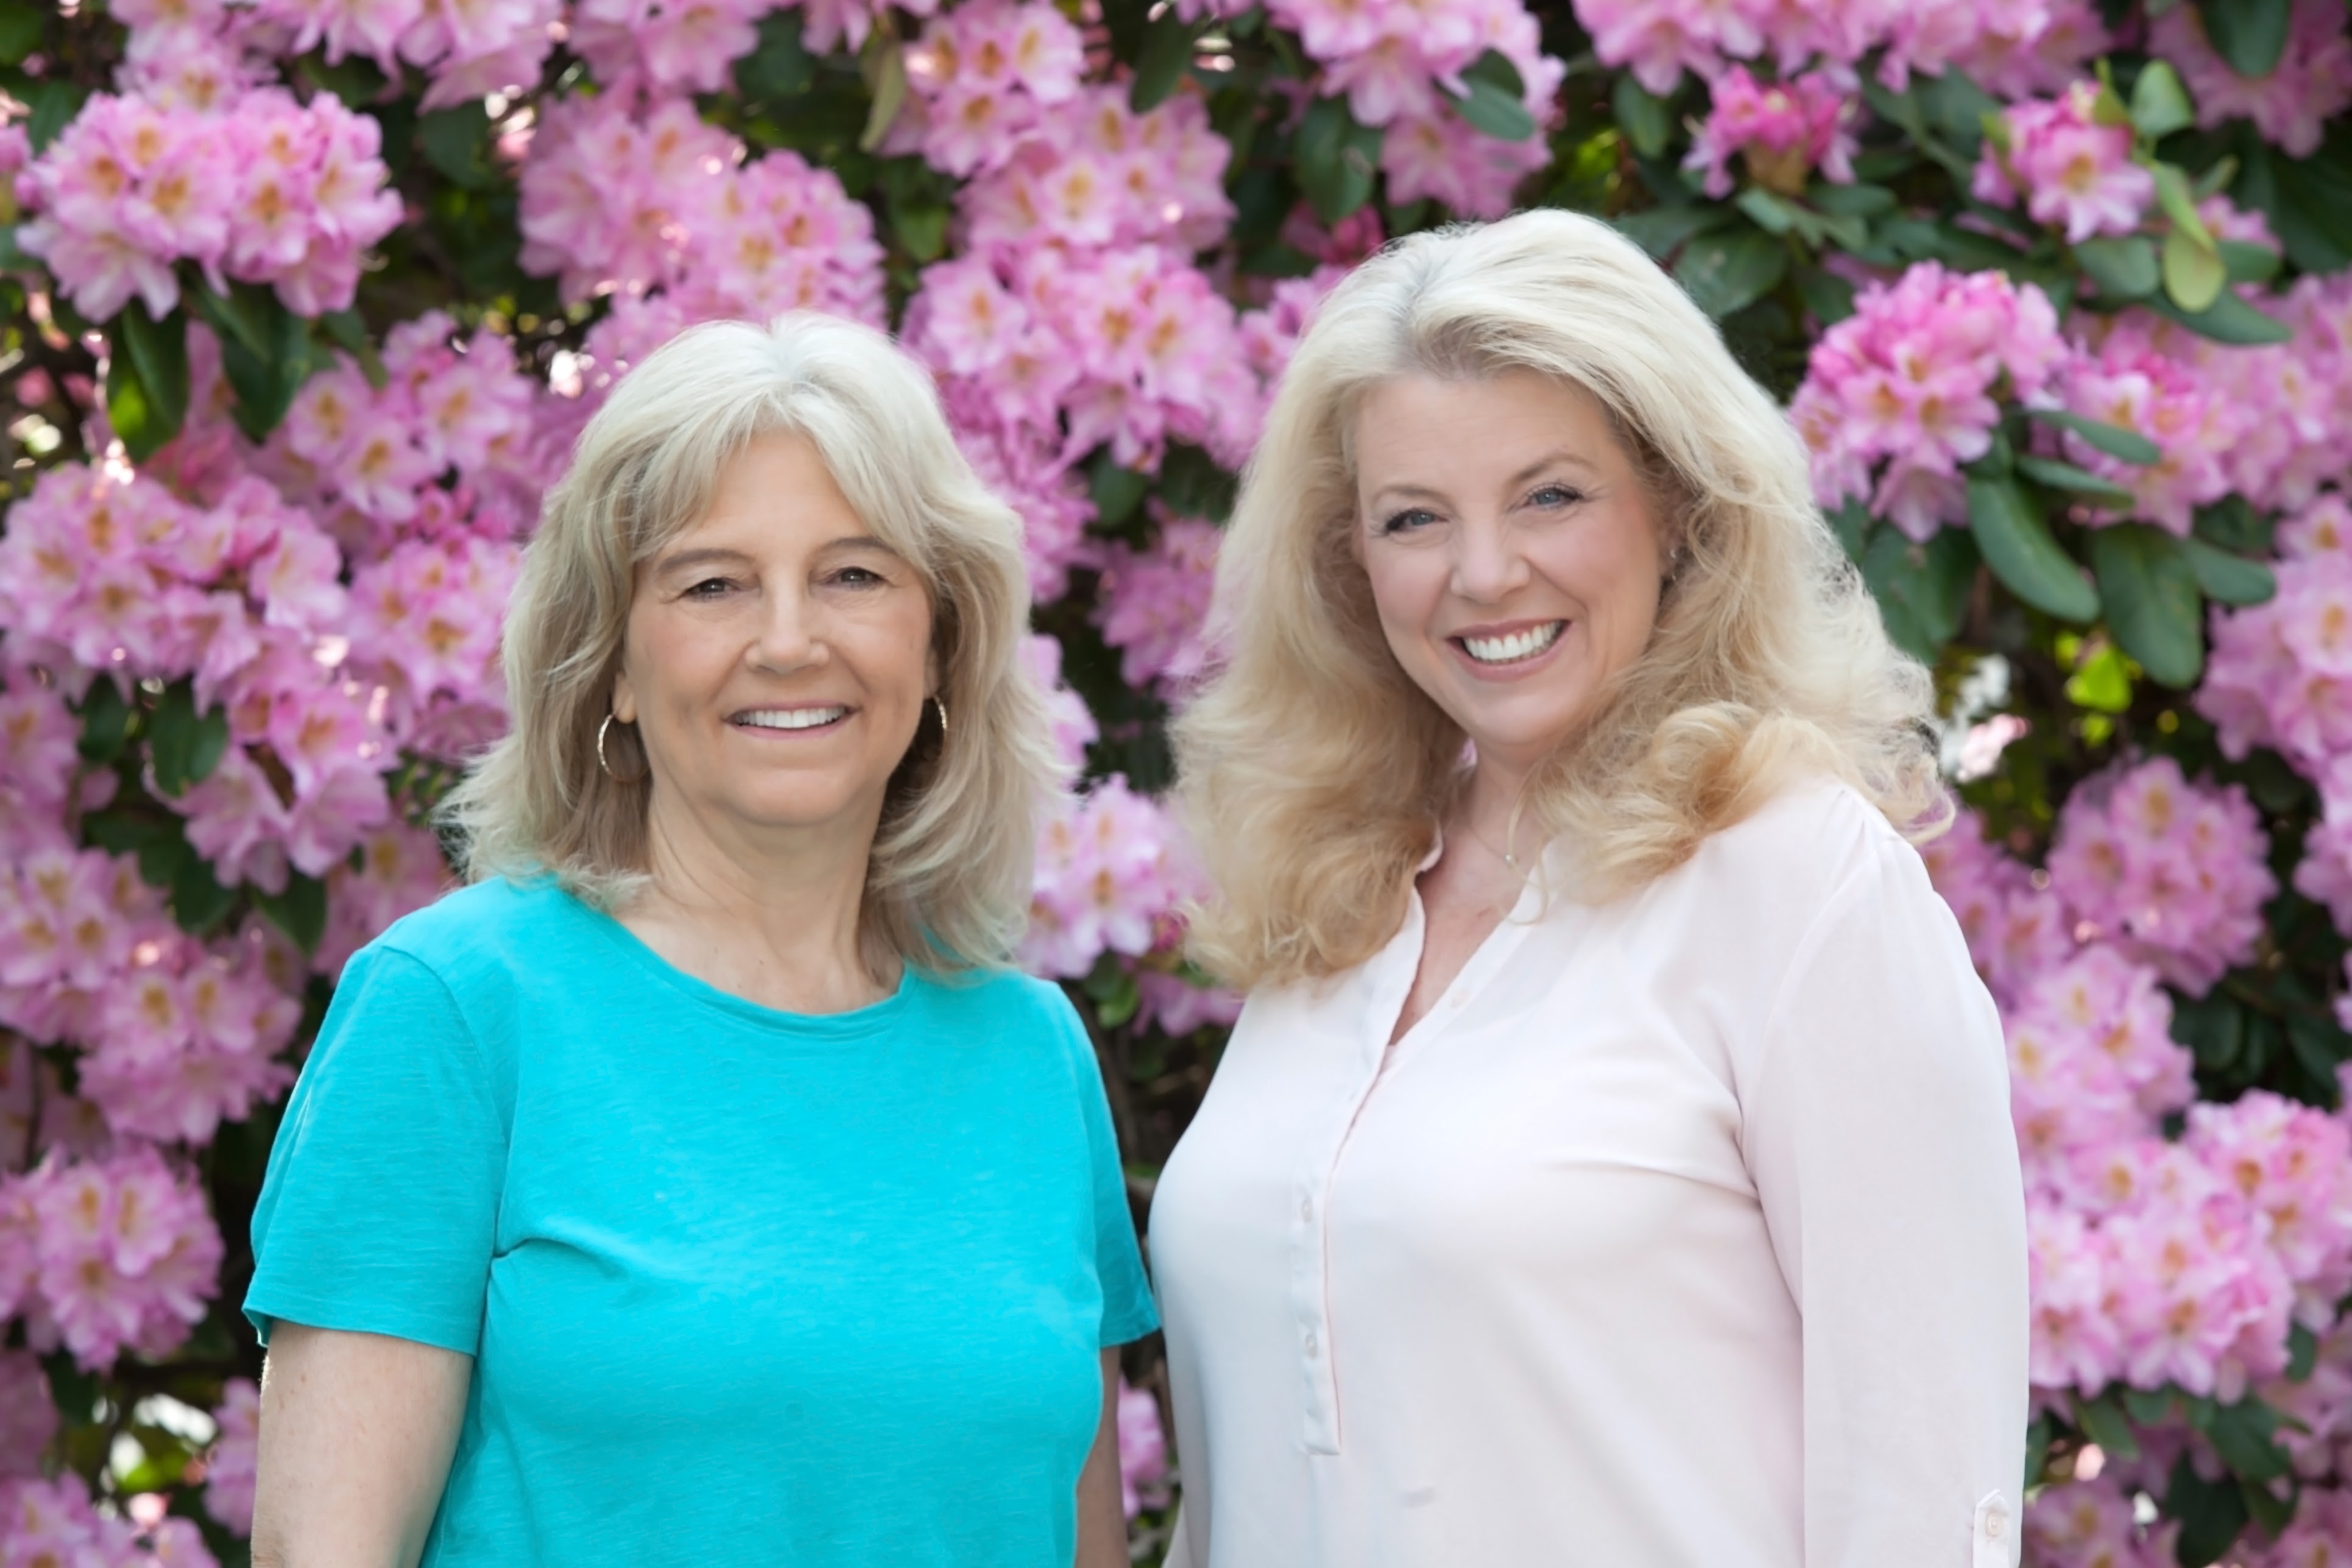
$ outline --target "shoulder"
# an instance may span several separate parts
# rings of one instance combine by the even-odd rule
[[[587,935],[584,911],[550,879],[519,881],[495,878],[449,892],[431,905],[399,919],[362,950],[356,959],[376,968],[405,962],[429,972],[456,996],[465,999],[499,977],[522,971],[560,965]]]
[[[1748,816],[1709,836],[1683,870],[1717,896],[1761,900],[1784,918],[1807,910],[1819,911],[1850,895],[1858,883],[1886,881],[1933,896],[1919,853],[1862,794],[1842,781],[1819,776],[1792,784]]]
[[[1084,1029],[1068,997],[1056,984],[1011,970],[991,968],[930,979],[926,986],[929,1007],[968,1031],[984,1036],[1025,1035],[1049,1037],[1062,1041],[1085,1040]]]

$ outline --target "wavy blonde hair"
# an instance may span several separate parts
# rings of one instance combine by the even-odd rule
[[[1607,689],[1595,713],[1536,771],[1519,805],[1530,826],[1570,852],[1577,897],[1600,900],[1627,892],[1685,861],[1708,835],[1742,818],[1801,774],[1845,780],[1915,838],[1937,832],[1949,816],[1926,727],[1934,697],[1927,672],[1888,642],[1874,602],[1812,502],[1805,453],[1784,415],[1733,360],[1713,325],[1644,254],[1604,223],[1548,209],[1404,238],[1362,266],[1327,299],[1291,361],[1244,482],[1217,568],[1213,623],[1228,657],[1175,725],[1181,801],[1216,891],[1192,921],[1194,958],[1228,983],[1249,987],[1330,974],[1361,963],[1398,929],[1413,871],[1464,780],[1465,733],[1407,676],[1388,647],[1352,540],[1360,524],[1351,437],[1358,409],[1370,388],[1404,375],[1479,379],[1525,370],[1580,388],[1598,399],[1655,501],[1661,534],[1685,552],[1646,648]]]
[[[549,494],[505,623],[503,659],[513,726],[450,795],[443,817],[460,833],[467,877],[553,875],[578,897],[610,909],[645,884],[651,783],[620,784],[599,767],[597,738],[610,704],[639,568],[707,510],[721,468],[755,437],[784,431],[808,440],[870,532],[916,567],[931,603],[932,649],[953,731],[926,723],[889,782],[859,914],[868,960],[888,953],[933,972],[996,964],[1008,959],[1026,921],[1037,810],[1060,772],[1048,741],[1044,699],[1020,654],[1029,605],[1019,518],[982,485],[953,442],[930,377],[877,331],[837,318],[795,312],[762,328],[741,322],[709,323],[683,332],[625,375],[582,433],[570,469]],[[609,742],[625,777],[643,770],[643,753],[618,726]]]

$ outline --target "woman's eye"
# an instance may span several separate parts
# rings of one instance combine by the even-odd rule
[[[1581,492],[1563,485],[1546,485],[1534,491],[1529,498],[1530,503],[1538,507],[1552,509],[1572,505],[1583,499]]]
[[[686,591],[686,597],[696,599],[709,599],[717,597],[728,591],[732,585],[727,579],[712,578],[696,583]]]
[[[884,584],[887,581],[879,573],[868,568],[858,566],[846,566],[835,573],[832,580],[841,585],[861,587]]]
[[[1384,535],[1408,531],[1434,521],[1436,515],[1425,509],[1405,509],[1383,519],[1379,531]]]

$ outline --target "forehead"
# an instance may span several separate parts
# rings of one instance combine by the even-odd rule
[[[713,477],[702,508],[656,550],[656,563],[690,552],[717,549],[750,555],[803,552],[851,539],[873,540],[873,531],[843,491],[814,443],[794,432],[770,431],[752,437],[726,458]]]
[[[1486,376],[1452,377],[1416,373],[1391,378],[1370,388],[1357,407],[1349,432],[1359,481],[1370,486],[1403,470],[1439,468],[1459,475],[1517,471],[1525,463],[1554,455],[1598,467],[1624,459],[1607,412],[1599,400],[1580,385],[1515,368]]]

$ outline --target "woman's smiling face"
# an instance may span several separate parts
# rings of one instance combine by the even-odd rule
[[[793,827],[873,827],[890,776],[912,742],[932,680],[930,600],[914,566],[871,535],[807,440],[778,432],[753,439],[722,468],[705,516],[668,542],[639,573],[614,697],[614,717],[635,725],[652,772],[656,815],[682,809],[725,834]]]
[[[1583,389],[1521,370],[1481,379],[1444,379],[1414,374],[1379,385],[1365,397],[1354,425],[1359,509],[1357,544],[1388,644],[1407,675],[1465,731],[1482,762],[1520,778],[1591,718],[1608,682],[1643,652],[1655,623],[1668,554],[1649,494],[1600,403]]]

